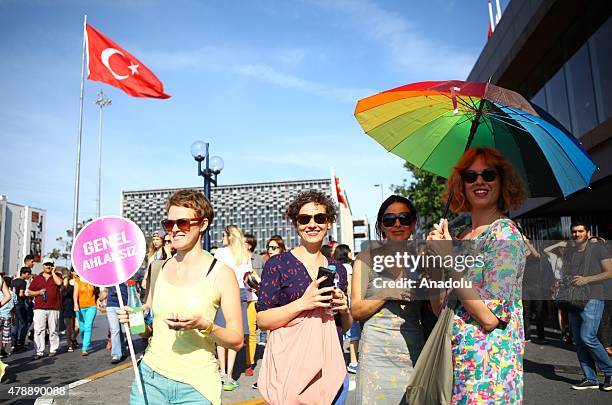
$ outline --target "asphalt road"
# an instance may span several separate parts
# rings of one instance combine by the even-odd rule
[[[574,347],[561,342],[553,331],[547,330],[549,338],[544,344],[527,343],[524,362],[524,404],[529,405],[554,404],[581,404],[595,405],[612,403],[612,392],[605,392],[597,390],[575,391],[570,388],[571,384],[579,382],[581,378]],[[66,353],[66,340],[62,337],[58,356],[35,361],[31,360],[34,354],[32,345],[28,352],[10,356],[5,361],[8,365],[7,376],[0,388],[0,403],[23,404],[33,404],[35,399],[17,399],[7,394],[11,387],[29,385],[51,387],[60,387],[115,367],[110,362],[110,352],[105,350],[107,327],[106,316],[99,313],[94,324],[93,341],[93,351],[88,357],[81,357],[80,352]],[[116,403],[122,404],[128,402],[129,392],[133,378],[132,369],[128,368],[71,390],[70,398],[55,402],[59,404],[106,403],[110,397]],[[254,377],[244,377],[244,355],[242,350],[237,359],[234,378],[238,379],[240,386],[235,392],[223,392],[223,403],[242,401],[258,397],[258,391],[249,387],[257,378],[258,366]],[[136,352],[142,352],[143,346],[139,339],[135,339]],[[347,404],[354,403],[354,389],[349,392]],[[263,346],[258,346],[257,358],[261,358]],[[123,363],[130,362],[127,358]]]
[[[5,377],[0,387],[0,403],[21,404],[30,404],[35,402],[32,398],[23,399],[22,395],[17,395],[18,389],[15,387],[43,387],[47,390],[54,387],[61,387],[108,369],[112,368],[110,351],[105,350],[108,327],[106,315],[98,310],[92,333],[92,343],[89,356],[82,358],[80,348],[71,353],[67,352],[67,344],[64,336],[60,336],[60,346],[56,356],[52,358],[47,357],[37,360],[32,360],[35,354],[33,342],[28,345],[28,351],[11,355],[3,360],[8,366]],[[141,353],[144,347],[140,339],[134,339],[134,347],[137,353]],[[49,346],[47,342],[46,353],[48,353]],[[129,357],[122,362],[130,362]]]

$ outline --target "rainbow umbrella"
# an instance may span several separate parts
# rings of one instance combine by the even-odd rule
[[[468,82],[454,80],[421,82],[411,84],[385,91],[358,101],[354,115],[366,133],[386,149],[419,168],[446,178],[450,175],[453,167],[466,149],[472,146],[497,148],[508,158],[525,181],[531,197],[564,197],[588,186],[596,166],[573,136],[544,111],[515,92],[487,83]]]

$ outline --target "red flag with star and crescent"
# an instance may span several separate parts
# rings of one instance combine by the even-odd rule
[[[113,41],[96,30],[87,23],[86,28],[86,36],[88,55],[88,80],[104,82],[120,89],[132,96],[137,97],[160,98],[164,99],[171,97],[164,93],[161,81],[141,62],[131,54],[119,46]]]

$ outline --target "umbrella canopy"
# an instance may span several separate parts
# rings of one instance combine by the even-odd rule
[[[526,181],[530,197],[544,197],[565,196],[588,186],[596,166],[573,136],[540,108],[530,103],[517,93],[488,83],[455,81],[419,82],[389,90],[358,101],[354,114],[365,132],[389,151],[422,169],[446,178],[467,147],[486,147],[497,148],[511,161],[518,172]]]

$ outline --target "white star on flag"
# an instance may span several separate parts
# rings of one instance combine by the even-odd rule
[[[137,70],[139,66],[138,64],[133,64],[133,62],[127,67],[131,70],[131,74],[133,75],[138,73],[138,70]]]

